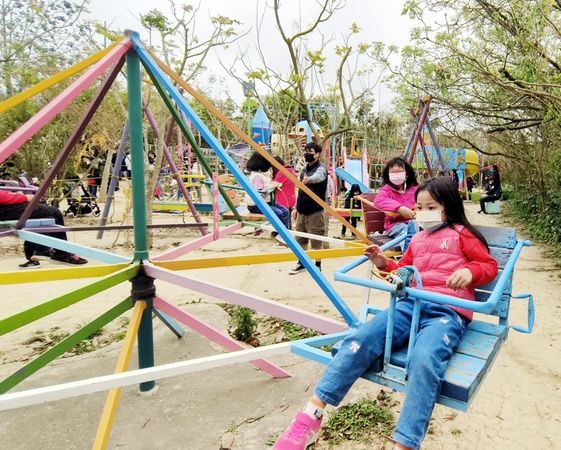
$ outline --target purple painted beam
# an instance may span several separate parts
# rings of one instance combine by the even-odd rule
[[[173,128],[170,125],[166,138],[163,143],[163,154],[171,170],[173,176],[178,184],[179,189],[180,189],[197,224],[199,224],[199,228],[203,236],[208,234],[206,226],[202,225],[202,220],[192,200],[188,191],[185,186],[171,155],[168,145],[172,135]],[[157,139],[160,134],[158,126],[148,106],[144,101],[143,106],[145,114]]]
[[[206,294],[216,298],[222,299],[230,303],[247,307],[256,311],[294,323],[320,332],[326,334],[338,332],[348,329],[347,323],[332,319],[326,318],[317,314],[302,310],[274,301],[258,296],[241,292],[237,290],[216,285],[208,282],[202,281],[158,267],[146,263],[144,267],[146,275],[182,287]]]
[[[81,137],[83,132],[89,123],[120,71],[124,63],[124,57],[121,57],[99,88],[94,97],[84,111],[76,126],[67,140],[63,148],[52,165],[50,167],[39,189],[27,206],[16,224],[15,228],[20,229],[24,226],[26,221],[31,215],[39,202],[45,195],[53,180]]]
[[[154,308],[167,314],[192,329],[199,334],[218,344],[222,347],[230,351],[244,350],[248,348],[229,336],[221,332],[217,329],[201,321],[194,316],[156,296],[153,302]],[[283,378],[290,377],[290,374],[278,366],[266,360],[256,360],[249,363],[268,373],[275,378]]]
[[[114,48],[110,52],[94,65],[89,68],[86,72],[73,83],[50,102],[46,106],[0,144],[0,163],[3,162],[15,152],[37,132],[48,123],[110,67],[122,58],[131,46],[131,42],[129,38],[125,38]]]
[[[163,260],[172,260],[198,249],[216,240],[212,234],[208,234],[204,236],[174,249],[169,250],[155,257],[150,259],[156,261]],[[243,223],[235,223],[219,231],[219,238],[227,236],[243,227]]]

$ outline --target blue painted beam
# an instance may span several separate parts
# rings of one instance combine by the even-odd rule
[[[40,234],[25,230],[20,230],[16,233],[21,239],[72,253],[75,253],[83,257],[111,264],[116,263],[131,262],[130,258],[101,250],[85,246],[72,242],[59,239],[49,236]]]
[[[224,164],[237,180],[282,238],[287,245],[295,254],[305,267],[314,280],[331,301],[347,323],[351,326],[359,322],[347,304],[331,285],[298,243],[283,225],[258,192],[254,188],[238,166],[228,154],[216,138],[201,120],[175,86],[165,75],[149,55],[139,40],[133,34],[132,38],[133,46],[146,70],[154,76],[175,102],[180,110],[186,115],[208,144],[213,149]]]

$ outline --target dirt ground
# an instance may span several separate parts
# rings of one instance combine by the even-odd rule
[[[287,379],[274,379],[246,363],[158,381],[156,391],[141,395],[133,385],[124,389],[109,445],[110,449],[267,449],[308,397],[323,370],[321,365],[291,355],[271,358],[294,376]],[[561,449],[561,368],[560,347],[561,299],[561,273],[546,256],[544,247],[536,245],[524,250],[517,266],[514,281],[514,293],[533,292],[536,303],[536,324],[533,334],[525,335],[512,331],[469,412],[465,414],[437,405],[429,433],[422,447],[426,449]],[[0,448],[7,449],[85,449],[92,445],[105,399],[105,392],[0,413]],[[0,377],[4,378],[65,334],[72,332],[130,294],[130,285],[125,283],[10,333],[0,338]],[[334,318],[340,317],[308,274],[288,275],[293,263],[283,263],[191,271],[189,275],[255,294]],[[121,345],[118,340],[126,328],[126,319],[119,319],[108,325],[83,353],[58,359],[18,386],[14,390],[45,386],[112,373]],[[155,351],[157,365],[221,353],[220,348],[188,329],[182,339],[178,339],[156,319],[155,324]],[[90,280],[71,281],[3,286],[0,317],[5,317],[87,284]],[[227,330],[229,316],[215,299],[158,281],[158,295],[188,311],[218,329]],[[266,237],[255,237],[244,230],[192,254],[209,256],[274,252],[273,241]],[[69,239],[125,255],[132,255],[132,232],[107,232],[102,240],[96,240],[94,231],[70,234]],[[153,255],[196,237],[195,230],[154,231]],[[14,271],[23,260],[20,242],[9,237],[0,241],[0,271]],[[335,288],[356,312],[361,304],[362,290],[357,287],[336,282]],[[376,396],[381,387],[359,380],[345,401],[352,402],[366,395]],[[499,225],[502,217],[476,215],[476,205],[467,202],[466,207],[474,224]],[[525,302],[511,306],[512,323],[526,324]],[[324,260],[323,270],[330,281],[334,270],[347,263],[349,259]],[[383,448],[384,440],[370,445],[342,444],[337,449]],[[177,215],[154,215],[154,221],[169,223],[183,220]],[[340,225],[332,221],[330,236],[338,234]],[[43,260],[40,267],[56,267],[53,261]],[[96,219],[89,217],[72,223],[95,223]],[[395,393],[396,413],[402,394]],[[377,296],[376,300],[384,305],[385,296]],[[316,449],[327,448],[326,443],[318,443]]]

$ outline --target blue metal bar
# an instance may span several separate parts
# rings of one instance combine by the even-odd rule
[[[110,264],[114,263],[131,262],[130,258],[101,250],[85,246],[72,242],[25,230],[20,230],[16,233],[21,239],[72,253],[75,253],[86,258],[90,258],[99,261]]]
[[[153,310],[155,315],[179,338],[183,336],[185,332],[183,329],[175,319],[167,314],[154,308]]]
[[[397,296],[393,293],[390,298],[390,304],[388,308],[387,324],[386,331],[385,345],[383,365],[384,365],[384,372],[391,360],[391,356],[393,337],[394,321],[395,311],[397,300]]]
[[[409,340],[406,359],[408,363],[411,356],[413,348],[415,343],[418,330],[419,319],[420,319],[421,300],[417,299],[414,299],[414,304],[412,318],[411,323]]]
[[[523,247],[531,245],[530,241],[518,241],[494,288],[492,293],[486,302],[477,302],[470,300],[461,299],[451,296],[414,288],[405,288],[406,295],[423,300],[458,307],[476,312],[487,314],[491,313],[496,307],[501,298],[502,293],[511,277],[517,260]],[[349,268],[354,268],[366,261],[367,257],[361,257],[361,260],[354,261],[343,268],[335,272],[334,276],[335,280],[372,288],[392,293],[396,292],[396,286],[386,282],[373,279],[369,280],[350,276],[345,273]],[[343,269],[347,269],[344,273]]]
[[[315,265],[273,212],[261,196],[253,187],[237,165],[210,131],[193,110],[189,104],[176,88],[164,75],[161,70],[148,54],[136,35],[132,35],[132,43],[144,66],[169,94],[176,103],[181,111],[188,117],[201,134],[203,138],[217,154],[227,168],[235,177],[263,214],[302,263],[314,280],[331,301],[347,323],[354,325],[358,323],[356,316]]]

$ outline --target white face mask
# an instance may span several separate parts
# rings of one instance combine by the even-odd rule
[[[415,219],[419,226],[425,230],[429,231],[442,225],[442,210],[425,210],[423,211],[417,211]]]

